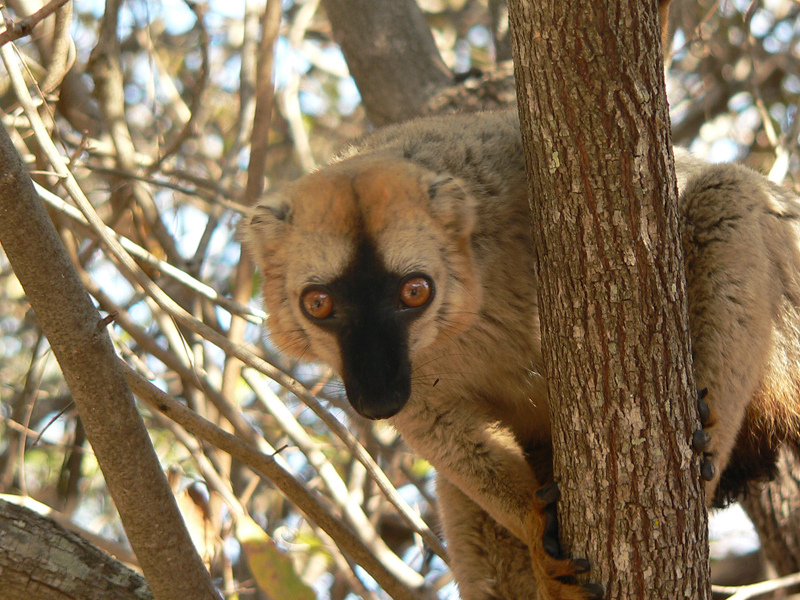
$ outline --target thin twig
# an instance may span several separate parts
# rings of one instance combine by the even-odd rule
[[[108,234],[116,237],[124,249],[139,260],[157,269],[161,272],[212,301],[232,314],[237,315],[254,324],[261,325],[266,318],[266,313],[256,308],[252,308],[236,302],[227,297],[173,265],[154,256],[145,249],[107,227]],[[56,195],[37,184],[33,184],[43,201],[75,222],[91,230],[86,218],[76,209],[65,202]]]
[[[797,573],[779,578],[748,585],[740,586],[722,586],[712,585],[712,592],[722,594],[730,594],[727,600],[744,600],[770,592],[800,584],[800,573]]]
[[[30,34],[36,25],[48,17],[70,0],[53,0],[39,10],[27,17],[16,22],[10,21],[6,21],[5,26],[5,31],[0,34],[0,46]]]
[[[110,1],[106,3],[106,9],[100,21],[97,44],[92,52],[88,65],[95,82],[94,95],[98,100],[103,118],[116,151],[114,158],[118,166],[124,171],[135,173],[137,169],[136,162],[133,158],[137,151],[129,128],[126,112],[120,43],[118,39],[119,12],[121,5],[121,0]],[[161,247],[172,264],[182,264],[183,260],[171,236],[153,199],[143,186],[134,182],[130,187],[132,198],[142,212],[149,227],[148,232]],[[15,90],[19,98],[20,92],[15,84]]]
[[[275,418],[281,429],[303,453],[309,462],[316,470],[329,491],[335,503],[341,508],[351,524],[359,533],[370,548],[384,563],[394,561],[399,559],[386,545],[361,507],[351,496],[343,480],[333,465],[277,396],[268,386],[265,381],[249,369],[243,369],[242,376],[254,392],[264,408]]]
[[[417,595],[401,582],[382,565],[357,536],[309,492],[291,473],[280,467],[273,457],[261,453],[251,446],[204,419],[142,377],[127,365],[120,361],[129,384],[139,398],[180,425],[194,435],[231,455],[268,479],[291,501],[329,535],[374,578],[389,595],[397,600],[418,600]]]
[[[248,178],[244,196],[244,204],[249,206],[253,205],[256,199],[263,191],[270,123],[274,93],[272,82],[274,51],[275,42],[278,36],[281,13],[281,0],[267,0],[262,22],[262,34],[259,52],[258,69],[256,83],[256,105],[251,143],[251,150],[248,168]]]
[[[201,63],[199,76],[199,80],[193,93],[192,105],[189,109],[190,117],[181,130],[163,151],[157,160],[149,169],[149,173],[156,171],[163,163],[169,157],[180,149],[185,141],[196,134],[203,127],[200,123],[201,113],[205,113],[203,107],[210,74],[209,57],[209,50],[210,38],[204,22],[204,16],[207,10],[207,5],[186,0],[186,4],[194,13],[197,20],[197,26],[200,36]]]

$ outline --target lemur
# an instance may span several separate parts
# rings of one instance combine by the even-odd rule
[[[553,557],[544,547],[548,518],[551,444],[547,386],[542,371],[536,277],[521,136],[515,111],[425,118],[381,129],[359,141],[332,163],[261,199],[244,220],[244,243],[260,268],[269,331],[275,343],[289,355],[326,362],[341,376],[350,405],[367,419],[388,419],[412,449],[436,467],[440,513],[456,580],[464,600],[533,598],[567,600],[595,597],[597,589],[565,582],[563,578],[588,569],[586,561]],[[750,169],[734,165],[711,165],[675,149],[695,380],[706,395],[700,404],[704,429],[696,442],[707,458],[703,468],[709,502],[718,503],[739,493],[749,481],[771,475],[781,443],[800,449],[800,202]]]

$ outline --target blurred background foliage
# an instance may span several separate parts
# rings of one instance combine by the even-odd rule
[[[290,362],[279,356],[262,333],[256,279],[236,276],[241,254],[236,234],[250,158],[259,21],[264,8],[257,0],[212,0],[204,4],[178,0],[129,0],[121,2],[76,1],[63,33],[54,19],[15,42],[16,63],[0,67],[0,110],[3,122],[40,189],[67,199],[19,102],[9,69],[21,71],[48,133],[102,219],[119,234],[142,248],[141,268],[187,311],[237,342],[245,343],[304,384],[371,452],[406,502],[435,529],[432,469],[408,453],[388,426],[364,422],[348,410],[341,386],[326,367]],[[52,202],[48,209],[100,310],[119,314],[110,330],[121,356],[158,386],[224,428],[232,428],[223,415],[232,406],[271,448],[278,449],[292,472],[336,510],[342,511],[342,497],[332,490],[343,483],[347,501],[356,503],[390,549],[423,578],[430,597],[457,598],[445,564],[397,513],[343,442],[294,395],[256,371],[247,376],[223,350],[180,326],[118,268],[92,231]],[[788,187],[800,188],[797,109],[800,96],[800,3],[792,0],[674,0],[672,53],[667,78],[675,141],[712,161],[743,160]],[[142,405],[150,435],[215,583],[229,598],[273,597],[243,559],[243,549],[273,565],[270,552],[288,552],[291,566],[277,570],[272,581],[298,576],[320,598],[381,597],[382,593],[363,571],[346,562],[336,546],[265,480]],[[68,517],[81,528],[122,544],[125,537],[62,376],[7,260],[0,255],[0,493],[33,498]],[[274,60],[275,95],[266,160],[266,190],[272,190],[324,163],[349,140],[370,129],[359,92],[319,0],[284,0]],[[503,3],[484,0],[420,0],[419,4],[455,86],[479,86],[498,72],[508,79]],[[112,120],[114,102],[104,91],[98,56],[106,51],[100,42],[112,11],[122,80],[122,122]],[[9,0],[1,14],[16,21],[38,9],[37,0]],[[245,534],[234,526],[237,514],[248,514],[261,529]],[[189,285],[177,282],[158,259],[189,276]],[[308,444],[289,434],[283,418],[298,425]],[[221,306],[214,293],[239,299],[241,304]],[[270,408],[273,397],[279,397],[290,414]],[[322,476],[321,464],[334,465],[335,475]],[[211,399],[202,386],[221,391],[221,398]],[[201,453],[211,466],[198,467]],[[747,528],[748,544],[758,545]]]

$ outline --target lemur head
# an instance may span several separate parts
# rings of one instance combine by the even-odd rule
[[[340,374],[350,403],[362,416],[373,419],[389,418],[401,410],[411,394],[412,373],[423,351],[428,351],[470,327],[481,302],[481,289],[473,260],[470,242],[475,216],[475,201],[460,182],[451,177],[438,175],[410,162],[390,157],[354,157],[306,176],[286,187],[281,193],[265,197],[251,211],[244,222],[244,243],[263,273],[262,289],[271,337],[282,351],[299,358],[324,360]]]

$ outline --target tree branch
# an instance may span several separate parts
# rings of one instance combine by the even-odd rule
[[[208,574],[194,549],[171,491],[119,367],[114,350],[97,310],[86,293],[49,217],[6,131],[0,131],[0,241],[61,367],[132,546],[155,595],[160,600],[209,599],[218,597]],[[0,47],[5,59],[8,47]]]
[[[322,0],[336,40],[340,44],[351,73],[356,82],[369,118],[376,126],[402,121],[421,115],[427,100],[439,89],[453,83],[453,76],[442,60],[429,27],[415,0],[394,0],[390,2],[376,2],[372,0]]]
[[[62,6],[66,4],[70,0],[53,0],[39,10],[27,17],[15,22],[7,20],[5,24],[6,30],[0,34],[0,46],[30,34],[35,26],[55,12]]]
[[[290,500],[336,541],[337,545],[363,567],[391,597],[397,600],[414,600],[418,598],[414,592],[404,585],[382,564],[356,535],[336,517],[287,471],[277,463],[274,457],[266,455],[206,420],[157,388],[128,366],[120,361],[128,382],[139,398],[195,435],[236,458],[267,478]]]

